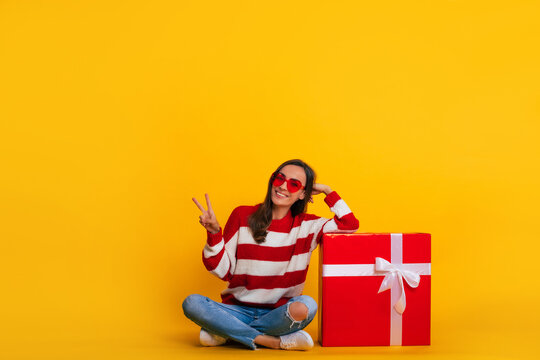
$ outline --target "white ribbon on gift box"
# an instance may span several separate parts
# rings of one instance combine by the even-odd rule
[[[397,282],[401,291],[398,301],[393,304],[396,311],[400,314],[404,312],[406,305],[406,299],[403,281],[403,277],[412,288],[418,287],[420,280],[420,275],[415,272],[399,268],[386,260],[376,256],[375,271],[387,273],[386,274],[379,289],[378,293],[391,289],[393,285]]]
[[[323,264],[322,277],[353,276],[385,276],[377,293],[391,289],[391,324],[390,345],[401,345],[402,341],[402,315],[406,307],[406,300],[403,279],[404,278],[411,287],[415,288],[419,285],[420,279],[420,275],[431,275],[431,263],[411,263],[403,264],[403,245],[401,233],[391,233],[391,262],[379,257],[376,258],[375,264],[341,264],[337,265]]]

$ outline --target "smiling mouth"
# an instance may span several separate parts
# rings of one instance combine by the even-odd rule
[[[288,196],[281,193],[276,190],[275,189],[275,193],[278,198],[287,198]]]

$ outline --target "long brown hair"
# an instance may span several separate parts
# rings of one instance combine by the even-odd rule
[[[272,186],[272,178],[269,178],[266,196],[264,201],[254,213],[248,218],[248,224],[254,239],[258,244],[264,242],[267,234],[268,234],[267,230],[272,220],[272,215],[273,203],[271,198]],[[304,170],[306,175],[305,194],[304,199],[298,199],[291,207],[291,215],[294,217],[306,211],[307,205],[310,198],[315,181],[316,175],[312,168],[302,160],[298,159],[294,159],[285,162],[279,166],[276,170],[277,173],[284,167],[288,165],[294,165],[302,167]]]

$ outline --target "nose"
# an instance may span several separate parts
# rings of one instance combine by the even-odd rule
[[[280,191],[286,193],[287,190],[288,192],[287,185],[287,181],[286,181],[282,183],[278,188]]]

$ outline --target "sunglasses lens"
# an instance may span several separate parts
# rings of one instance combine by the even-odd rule
[[[288,190],[292,193],[296,192],[297,191],[302,187],[301,182],[296,180],[290,179],[288,182]]]
[[[273,186],[280,186],[285,181],[285,177],[282,174],[278,173],[276,174],[274,174]]]

